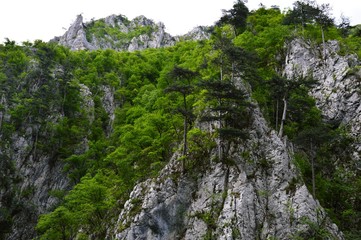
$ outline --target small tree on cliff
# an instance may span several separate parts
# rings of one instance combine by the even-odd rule
[[[325,37],[324,30],[334,25],[334,20],[330,16],[331,8],[329,4],[325,4],[319,5],[314,1],[308,0],[304,0],[300,1],[296,1],[292,10],[287,13],[284,19],[284,24],[289,25],[294,24],[296,25],[301,24],[303,29],[309,24],[317,23],[321,29],[322,39],[324,51],[323,52],[323,57],[325,57]]]
[[[192,83],[199,73],[177,66],[175,66],[168,74],[169,79],[171,79],[171,83],[165,90],[165,92],[176,92],[182,96],[182,106],[176,110],[183,116],[184,125],[183,136],[183,157],[187,155],[187,148],[188,150],[187,140],[188,124],[193,117],[193,113],[191,108],[187,102],[187,97],[195,90]],[[183,172],[185,169],[185,159],[183,158],[182,166]]]
[[[304,88],[308,89],[313,86],[317,82],[313,78],[307,77],[296,77],[293,79],[288,79],[284,77],[278,76],[274,76],[268,83],[270,87],[271,92],[271,96],[276,100],[276,129],[278,128],[279,108],[281,106],[280,102],[282,101],[283,107],[280,124],[278,135],[279,137],[283,137],[284,126],[286,121],[288,106],[288,102],[290,97],[293,92],[300,88]]]
[[[221,161],[223,158],[223,154],[226,152],[225,147],[225,141],[237,138],[247,138],[247,135],[244,130],[248,125],[250,121],[250,115],[248,109],[250,105],[246,98],[246,92],[238,88],[230,81],[212,80],[210,81],[203,81],[200,83],[200,87],[206,90],[206,96],[209,106],[209,113],[204,115],[201,119],[201,121],[216,122],[218,123],[218,157]]]

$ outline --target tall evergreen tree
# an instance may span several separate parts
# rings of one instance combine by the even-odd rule
[[[325,4],[317,5],[316,1],[308,0],[303,0],[301,1],[296,1],[294,4],[294,8],[287,13],[284,19],[284,23],[287,25],[294,24],[296,25],[301,24],[303,29],[307,24],[311,24],[316,23],[320,26],[321,30],[323,46],[323,56],[325,59],[325,35],[324,30],[334,25],[334,20],[330,16],[331,8],[329,4]]]
[[[241,33],[245,30],[247,21],[247,18],[249,14],[249,11],[242,0],[237,0],[234,4],[232,9],[228,10],[223,10],[223,15],[220,20],[215,24],[219,26],[226,24],[230,24],[234,27],[235,35],[237,35]]]
[[[270,87],[271,91],[271,96],[274,96],[276,101],[276,116],[275,114],[276,130],[278,127],[278,123],[280,124],[278,135],[279,137],[283,137],[284,126],[286,121],[288,106],[288,102],[292,92],[298,89],[303,87],[308,89],[317,82],[312,78],[304,77],[297,77],[293,79],[287,79],[283,77],[279,76],[274,76],[268,83]],[[283,104],[283,108],[281,116],[281,121],[279,122],[279,107],[282,100]]]
[[[225,141],[237,138],[247,138],[247,135],[244,130],[248,125],[250,121],[249,108],[250,104],[247,100],[246,92],[236,87],[231,81],[214,80],[212,81],[202,81],[199,86],[207,91],[207,100],[209,103],[209,113],[204,115],[201,119],[201,121],[216,122],[218,125],[219,142],[218,143],[218,156],[221,161],[223,156],[226,151]]]
[[[168,76],[172,81],[170,85],[165,89],[165,92],[174,92],[179,93],[182,97],[183,102],[183,106],[178,108],[178,112],[182,114],[184,122],[183,137],[183,159],[182,164],[183,172],[185,169],[185,156],[187,156],[188,148],[187,138],[188,128],[188,124],[193,117],[193,113],[191,107],[187,103],[187,96],[193,92],[194,88],[192,83],[199,73],[177,66],[176,66],[169,72]]]

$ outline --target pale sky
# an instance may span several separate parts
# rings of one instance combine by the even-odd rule
[[[201,25],[211,26],[222,16],[222,9],[231,9],[236,0],[126,0],[102,0],[98,1],[92,0],[64,0],[60,1],[50,0],[1,0],[0,9],[0,43],[4,42],[4,38],[8,38],[19,43],[26,41],[33,41],[37,39],[48,41],[54,37],[63,35],[65,31],[76,18],[77,14],[82,14],[85,21],[107,17],[112,14],[120,15],[124,15],[131,20],[136,16],[143,15],[157,22],[161,21],[165,24],[167,32],[173,35],[185,34],[194,27]],[[337,19],[342,13],[350,19],[353,25],[361,23],[361,1],[357,0],[318,0],[317,3],[330,3],[333,8],[333,16]],[[282,10],[292,6],[296,0],[248,0],[247,6],[250,10],[258,8],[259,3],[263,3],[267,7],[274,5],[279,5]]]

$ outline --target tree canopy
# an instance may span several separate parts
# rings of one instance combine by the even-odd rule
[[[358,174],[349,174],[350,153],[346,150],[353,142],[340,126],[331,127],[323,124],[322,115],[308,92],[315,82],[305,76],[289,80],[281,75],[285,59],[285,42],[295,37],[307,38],[318,46],[321,26],[326,41],[332,37],[342,42],[340,54],[361,53],[360,33],[345,20],[342,25],[335,26],[329,12],[329,5],[318,5],[313,1],[297,1],[289,12],[283,13],[278,9],[262,7],[250,12],[242,1],[237,0],[232,9],[223,11],[223,15],[217,23],[209,40],[195,41],[181,41],[172,47],[131,52],[118,52],[110,49],[93,51],[73,51],[55,44],[38,41],[19,45],[8,39],[0,47],[0,190],[6,192],[0,200],[0,223],[4,230],[0,234],[0,239],[10,231],[13,221],[19,212],[29,211],[36,214],[29,201],[34,192],[32,186],[19,190],[19,181],[9,148],[16,137],[30,138],[26,158],[41,162],[45,156],[50,167],[60,163],[72,185],[71,189],[55,189],[47,194],[58,202],[49,212],[38,217],[36,230],[40,239],[81,239],[91,236],[102,240],[106,234],[106,224],[114,220],[114,213],[122,208],[131,190],[137,182],[156,176],[176,152],[182,152],[186,160],[183,167],[183,174],[207,168],[207,158],[218,145],[220,160],[224,160],[231,144],[241,144],[249,138],[249,127],[252,123],[252,102],[257,102],[269,125],[278,131],[283,123],[282,136],[286,136],[296,144],[296,161],[309,188],[314,180],[318,199],[331,215],[333,221],[340,224],[342,230],[355,235],[360,231],[361,207],[359,194],[361,182]],[[215,126],[215,132],[206,132],[197,127],[205,121]],[[119,37],[112,29],[104,29],[112,38]],[[314,144],[312,153],[306,150],[311,139]],[[314,167],[309,166],[311,157],[315,161]],[[334,166],[339,160],[345,164]],[[150,29],[138,29],[143,33]],[[102,26],[103,22],[93,23]]]

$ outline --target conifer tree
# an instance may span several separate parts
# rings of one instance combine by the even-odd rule
[[[241,33],[245,30],[247,22],[247,18],[249,14],[249,9],[245,6],[244,1],[240,0],[237,0],[234,4],[232,9],[228,10],[223,10],[223,15],[220,19],[216,24],[219,26],[226,24],[230,24],[234,27],[235,35],[237,35]]]
[[[225,152],[225,141],[237,138],[247,138],[244,128],[248,126],[249,122],[249,117],[248,107],[250,106],[245,91],[238,88],[230,81],[212,80],[214,81],[202,81],[200,84],[201,87],[207,90],[207,99],[210,105],[209,114],[205,114],[201,119],[201,121],[216,122],[218,123],[218,128],[217,130],[219,135],[218,154],[219,159],[222,160]]]
[[[283,137],[284,126],[286,121],[288,106],[288,101],[291,93],[301,87],[309,88],[317,82],[313,79],[308,77],[296,77],[293,79],[289,79],[279,76],[275,76],[267,83],[270,87],[271,92],[271,96],[273,96],[276,101],[276,116],[275,114],[276,129],[278,129],[278,124],[280,124],[278,135],[279,137]],[[283,106],[282,115],[280,123],[278,122],[280,101],[283,101]]]
[[[198,75],[198,73],[178,66],[176,66],[169,72],[168,76],[172,82],[165,90],[165,92],[176,92],[182,96],[183,106],[178,108],[177,110],[183,117],[183,157],[182,166],[183,172],[185,169],[185,157],[187,156],[188,146],[187,142],[188,124],[193,117],[192,109],[187,103],[187,96],[193,92],[194,88],[192,82]]]

